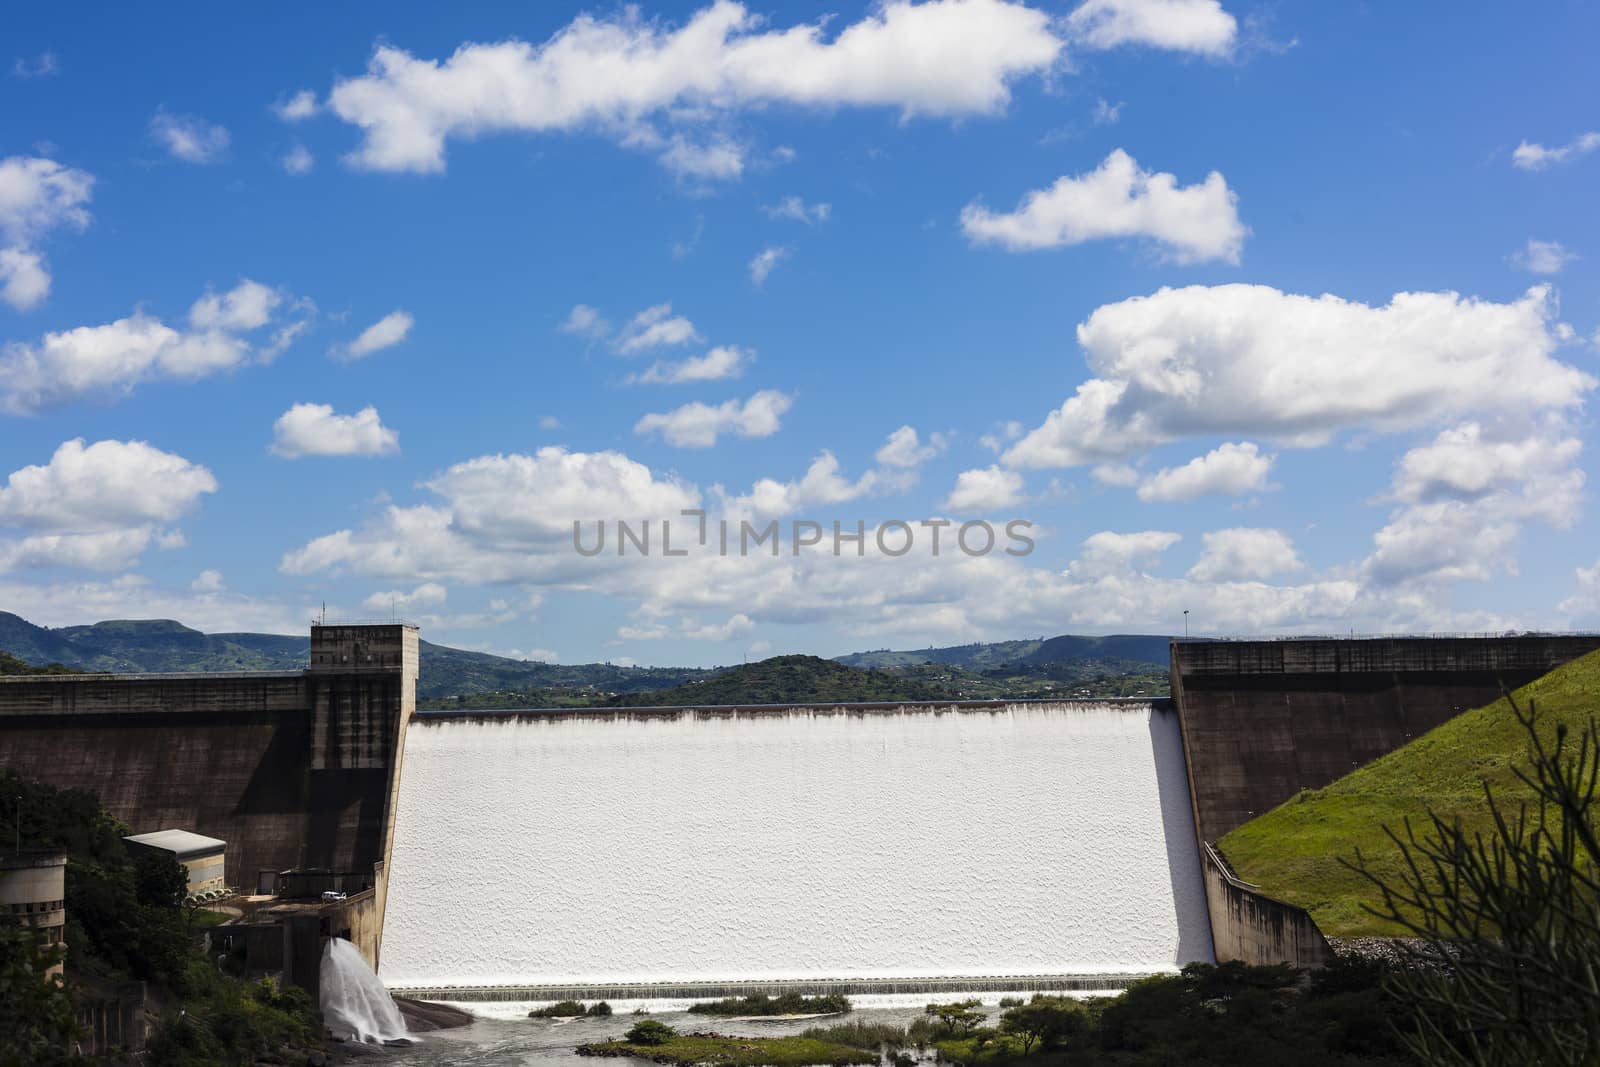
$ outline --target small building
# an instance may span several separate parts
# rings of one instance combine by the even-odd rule
[[[170,829],[125,837],[125,841],[132,851],[147,850],[165,852],[174,856],[188,870],[188,895],[193,896],[225,887],[225,841],[178,829]]]
[[[16,923],[35,932],[41,941],[49,945],[61,945],[66,915],[64,897],[64,876],[67,858],[63,851],[38,850],[0,856],[0,908]],[[59,976],[63,966],[59,963],[47,973]]]

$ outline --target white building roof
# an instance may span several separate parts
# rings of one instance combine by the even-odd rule
[[[178,829],[169,829],[125,837],[126,841],[171,852],[180,858],[211,854],[225,849],[225,841]]]

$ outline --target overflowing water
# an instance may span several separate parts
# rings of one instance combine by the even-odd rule
[[[331,938],[326,942],[320,967],[320,1003],[328,1029],[339,1039],[378,1044],[409,1038],[407,1028],[395,1003],[381,982],[352,943],[342,938]]]
[[[1144,704],[1064,703],[975,710],[694,712],[645,716],[605,713],[414,721],[408,731],[389,882],[381,973],[391,988],[806,979],[860,980],[1160,972],[1212,955],[1176,714]]]

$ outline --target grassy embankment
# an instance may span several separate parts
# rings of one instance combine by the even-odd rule
[[[1363,905],[1377,906],[1382,899],[1369,881],[1339,861],[1354,860],[1358,849],[1373,871],[1390,879],[1401,867],[1401,856],[1383,828],[1402,833],[1405,819],[1421,830],[1429,811],[1461,819],[1467,830],[1491,828],[1483,794],[1485,782],[1514,812],[1517,801],[1530,795],[1511,768],[1526,761],[1527,738],[1505,699],[1465,713],[1322,789],[1308,790],[1223,837],[1218,846],[1239,875],[1274,897],[1305,907],[1328,936],[1399,936],[1403,931],[1364,912]],[[1600,651],[1563,666],[1513,693],[1520,706],[1536,705],[1542,732],[1552,737],[1559,722],[1579,729],[1600,712]]]

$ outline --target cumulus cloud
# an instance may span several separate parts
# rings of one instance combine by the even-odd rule
[[[1013,213],[997,213],[975,202],[961,212],[962,229],[973,243],[998,244],[1013,252],[1057,248],[1105,238],[1147,238],[1161,245],[1169,259],[1182,263],[1218,260],[1237,264],[1247,230],[1238,217],[1237,199],[1220,173],[1213,171],[1202,183],[1181,187],[1173,174],[1144,171],[1124,150],[1114,150],[1096,170],[1080,176],[1060,178],[1048,188],[1028,193]]]
[[[297,92],[273,105],[272,109],[279,118],[288,122],[296,122],[312,117],[318,113],[319,107],[315,94],[312,90],[306,89]]]
[[[1290,294],[1262,285],[1174,288],[1103,306],[1078,327],[1077,336],[1096,373],[1039,426],[1024,436],[1003,455],[1007,466],[1046,468],[1122,460],[1165,442],[1203,435],[1267,437],[1300,447],[1323,444],[1341,430],[1359,427],[1391,432],[1424,427],[1477,411],[1522,411],[1576,408],[1596,379],[1553,358],[1559,341],[1548,288],[1536,287],[1519,300],[1503,304],[1444,293],[1400,293],[1382,308],[1341,299]]]
[[[18,310],[29,310],[45,300],[52,282],[44,258],[33,246],[51,231],[60,228],[84,229],[91,219],[87,208],[95,180],[87,172],[67,167],[47,158],[18,156],[0,160],[0,235],[6,244],[0,247],[0,298]]]
[[[377,592],[367,597],[361,605],[366,610],[376,612],[395,612],[439,606],[447,600],[448,588],[436,582],[424,582],[410,591],[394,590]]]
[[[1530,422],[1513,418],[1468,422],[1441,432],[1432,442],[1408,450],[1397,463],[1390,497],[1400,505],[1374,537],[1374,550],[1363,563],[1364,574],[1374,583],[1385,585],[1485,580],[1498,572],[1516,572],[1512,551],[1524,525],[1532,521],[1563,529],[1577,521],[1586,477],[1578,462],[1583,445],[1559,414]]]
[[[579,304],[574,306],[560,328],[562,332],[569,333],[592,340],[597,340],[606,336],[610,330],[610,325],[595,307],[583,304]]]
[[[1202,556],[1187,574],[1192,579],[1205,582],[1257,581],[1303,569],[1304,565],[1299,558],[1289,537],[1277,529],[1233,528],[1204,533],[1202,537]]]
[[[298,458],[310,456],[381,456],[399,452],[398,432],[382,425],[376,407],[369,406],[352,415],[337,415],[331,405],[298,402],[277,419],[274,425],[273,452],[286,458]]]
[[[712,447],[721,434],[728,433],[745,438],[769,437],[780,429],[781,417],[792,405],[792,397],[775,390],[761,390],[743,401],[732,399],[715,406],[694,402],[665,413],[650,413],[639,419],[634,428],[635,433],[644,434],[659,432],[667,443],[678,447],[691,448]]]
[[[705,124],[744,109],[776,104],[828,108],[846,106],[893,108],[905,115],[959,116],[1001,113],[1007,106],[1013,81],[1050,70],[1064,48],[1047,13],[1003,0],[934,0],[919,4],[893,0],[829,36],[827,21],[764,30],[761,17],[732,0],[718,0],[675,28],[626,9],[611,19],[581,14],[541,45],[518,41],[464,44],[443,62],[420,58],[387,43],[377,46],[365,74],[336,82],[328,99],[332,112],[363,131],[362,144],[346,158],[356,167],[438,173],[445,168],[445,142],[499,132],[602,131],[623,143],[657,150],[669,165],[691,164],[729,176],[736,150],[709,150],[706,140],[661,134],[654,123]]]
[[[674,362],[658,361],[642,372],[628,377],[628,383],[647,384],[679,384],[737,378],[754,358],[754,352],[734,345],[716,346],[702,356]]]
[[[171,156],[182,161],[197,164],[212,164],[222,159],[230,143],[230,135],[225,128],[193,115],[175,114],[160,108],[149,122],[149,131],[152,138],[166,149]]]
[[[1557,241],[1541,241],[1530,238],[1524,247],[1513,253],[1510,257],[1512,264],[1531,273],[1551,275],[1558,273],[1568,265],[1580,258]]]
[[[280,164],[286,173],[296,176],[302,176],[309,173],[314,169],[315,161],[311,152],[302,145],[297,144],[281,157]]]
[[[824,202],[808,204],[800,197],[792,195],[783,198],[778,203],[768,206],[763,209],[770,218],[796,221],[811,225],[819,224],[827,221],[831,214],[831,204]]]
[[[1169,531],[1140,531],[1128,533],[1103,531],[1086,538],[1082,543],[1079,557],[1068,570],[1079,576],[1126,571],[1136,566],[1148,566],[1154,563],[1172,546],[1182,539],[1182,534]]]
[[[1262,454],[1255,443],[1241,442],[1224,444],[1178,468],[1164,468],[1143,480],[1137,491],[1138,499],[1149,502],[1185,501],[1208,495],[1237,495],[1269,488],[1266,482],[1276,457]]]
[[[1088,0],[1068,15],[1067,24],[1078,44],[1097,49],[1108,49],[1126,45],[1139,45],[1220,57],[1228,55],[1234,46],[1237,30],[1236,19],[1225,11],[1218,0]]]
[[[361,332],[355,340],[344,346],[336,349],[334,354],[350,359],[359,359],[398,344],[406,338],[414,324],[414,316],[403,310],[397,310],[388,314]]]
[[[945,436],[937,432],[930,434],[926,444],[922,443],[916,430],[907,424],[893,431],[874,456],[878,463],[887,467],[907,469],[917,468],[945,450],[947,443]]]
[[[1590,568],[1576,568],[1574,576],[1574,593],[1559,604],[1558,610],[1579,618],[1592,619],[1600,619],[1600,561]]]
[[[773,517],[792,514],[808,507],[839,503],[859,498],[872,491],[878,481],[878,475],[870,470],[853,482],[841,473],[840,464],[831,452],[824,451],[813,461],[800,479],[789,482],[764,477],[753,484],[749,493],[734,497],[723,496],[725,512],[737,516]]]
[[[620,332],[615,343],[616,352],[625,355],[634,355],[659,346],[676,346],[700,340],[700,336],[689,319],[680,315],[673,315],[671,302],[665,302],[645,309],[633,316]],[[580,305],[572,313],[577,316],[580,308],[592,315],[593,310]],[[569,327],[574,321],[569,316]]]
[[[778,246],[771,246],[764,249],[751,259],[748,265],[749,272],[753,283],[758,286],[762,285],[780,261],[789,255],[789,248]]]
[[[952,511],[981,512],[1010,507],[1023,502],[1023,478],[1019,473],[994,466],[964,471],[958,475],[956,485],[941,506]]]
[[[307,314],[305,302],[286,300],[276,291],[247,279],[226,294],[207,293],[190,308],[190,330],[178,330],[141,311],[106,324],[48,333],[37,344],[13,343],[0,348],[0,409],[15,414],[28,414],[59,407],[87,396],[128,394],[138,384],[155,379],[193,380],[242,365],[253,356],[266,361],[294,340],[307,320],[282,323],[266,344],[256,347],[246,335],[273,323],[280,308]]]
[[[1527,170],[1540,170],[1587,154],[1600,147],[1600,132],[1587,132],[1579,135],[1565,145],[1549,148],[1540,144],[1524,141],[1513,151],[1512,160],[1516,167]]]
[[[139,441],[104,440],[88,445],[80,438],[62,443],[46,464],[26,466],[12,472],[0,492],[0,526],[26,531],[22,538],[0,539],[0,569],[53,566],[113,571],[130,565],[157,539],[159,527],[186,515],[204,494],[216,491],[217,481],[208,469]]]
[[[27,310],[41,303],[49,293],[51,278],[40,253],[20,248],[0,248],[0,299],[19,310]]]
[[[741,176],[744,166],[744,153],[738,145],[726,139],[717,139],[703,143],[695,143],[681,136],[673,136],[658,157],[663,166],[680,177],[705,180],[732,180]]]
[[[205,593],[212,593],[221,592],[225,587],[224,577],[221,571],[214,569],[207,569],[200,572],[190,584],[191,591]]]

